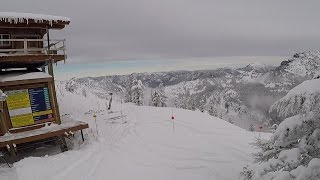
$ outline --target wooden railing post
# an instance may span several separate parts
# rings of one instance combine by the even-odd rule
[[[52,94],[54,106],[54,109],[56,117],[55,116],[56,122],[57,124],[61,124],[60,114],[59,107],[56,95],[55,82],[53,81],[55,81],[54,77],[53,66],[54,60],[50,59],[48,63],[48,72],[50,76],[51,74],[52,78],[52,82],[50,83],[49,84],[50,91]]]
[[[23,42],[24,42],[24,53],[27,54],[28,53],[27,44],[27,40],[25,38]]]
[[[39,53],[40,54],[55,54],[62,55],[67,59],[66,39],[50,40],[49,41],[45,39],[28,39],[24,38],[26,39],[10,39],[11,43],[19,43],[18,47],[16,47],[12,46],[11,48],[7,48],[1,49],[0,47],[0,53],[7,53],[11,55],[15,55],[13,54],[17,52],[19,53],[28,54],[30,53],[35,54]],[[43,43],[41,47],[39,46],[37,47],[33,46],[35,41],[36,42],[47,42],[47,46],[45,46],[45,43]],[[2,41],[6,41],[6,39],[2,39],[0,42]]]

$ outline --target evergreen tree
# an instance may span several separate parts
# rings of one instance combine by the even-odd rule
[[[73,78],[72,79],[68,81],[65,85],[65,89],[68,91],[74,93],[72,92],[76,92],[75,91],[78,87],[77,83],[74,81],[77,79]]]
[[[161,83],[157,89],[153,91],[152,90],[151,97],[151,105],[157,107],[165,107],[168,105],[166,104],[167,98],[165,94],[163,84]]]
[[[126,103],[131,102],[131,86],[129,86],[125,88],[124,93],[124,102]]]
[[[250,124],[249,129],[249,131],[254,132],[255,128],[254,129],[254,124]]]
[[[144,95],[144,87],[141,81],[142,80],[134,80],[132,83],[131,87],[129,91],[129,94],[130,102],[136,103],[135,104],[140,106],[143,105]]]
[[[82,90],[82,95],[85,97],[87,97],[87,93],[84,87]]]

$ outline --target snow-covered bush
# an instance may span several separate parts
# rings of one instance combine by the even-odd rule
[[[275,132],[269,140],[258,140],[253,144],[262,150],[258,153],[254,154],[255,164],[244,168],[241,174],[243,180],[259,180],[257,179],[272,180],[280,179],[283,180],[316,180],[320,179],[320,79],[313,79],[304,82],[296,87],[289,91],[287,95],[275,103],[270,109],[271,117],[276,124],[280,124],[275,128]]]
[[[271,179],[298,180],[316,180],[320,178],[320,115],[319,111],[315,111],[304,114],[298,115],[285,119],[276,130],[272,137],[268,140],[257,140],[255,144],[256,146],[260,147],[261,151],[254,155],[256,162],[256,164],[247,167],[246,166],[241,174],[243,180],[254,180],[263,179],[267,180]]]
[[[78,85],[76,81],[76,78],[74,78],[70,79],[69,81],[67,81],[65,85],[65,89],[70,92],[75,92],[75,91],[78,87]]]

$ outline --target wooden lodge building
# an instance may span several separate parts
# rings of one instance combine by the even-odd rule
[[[74,134],[75,132],[80,131],[83,139],[82,129],[88,128],[88,124],[83,122],[61,117],[59,111],[56,95],[53,70],[53,64],[62,61],[66,61],[66,39],[50,39],[50,29],[61,30],[71,23],[69,19],[64,17],[22,13],[12,13],[0,12],[0,88],[6,95],[5,101],[0,101],[0,151],[5,152],[14,156],[19,153],[19,149],[36,142],[38,143],[49,139],[59,143],[63,150],[68,150],[64,138]]]

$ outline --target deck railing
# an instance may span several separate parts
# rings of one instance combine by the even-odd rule
[[[50,39],[49,42],[45,39],[0,39],[0,54],[11,55],[26,55],[35,54],[56,55],[62,55],[66,56],[66,40],[64,39]]]

